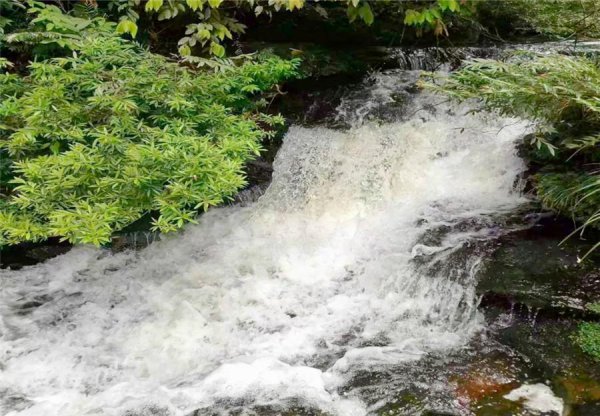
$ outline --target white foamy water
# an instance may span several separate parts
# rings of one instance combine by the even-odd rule
[[[512,391],[504,396],[507,399],[513,401],[522,401],[527,409],[531,410],[537,414],[546,414],[550,413],[559,415],[563,415],[564,407],[563,399],[555,396],[550,387],[540,383],[536,384],[526,384]]]
[[[256,204],[211,210],[185,232],[135,253],[112,254],[84,246],[37,266],[1,273],[0,320],[0,413],[8,415],[183,415],[228,414],[234,410],[308,408],[342,416],[367,415],[372,410],[348,387],[354,371],[418,361],[425,354],[459,348],[482,326],[474,291],[474,275],[481,257],[463,248],[497,233],[493,217],[513,210],[524,201],[513,185],[525,166],[516,155],[515,142],[525,133],[525,124],[487,114],[468,114],[468,108],[436,104],[445,99],[420,95],[409,102],[411,116],[381,123],[358,124],[347,131],[292,126],[276,159],[273,183]],[[376,96],[389,100],[382,91],[398,74],[380,75]]]

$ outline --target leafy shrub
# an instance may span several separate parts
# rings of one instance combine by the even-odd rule
[[[255,95],[294,75],[298,62],[267,58],[216,74],[192,71],[116,36],[90,32],[70,40],[66,46],[73,50],[72,55],[30,63],[28,75],[22,77],[11,74],[0,74],[0,156],[3,160],[0,208],[0,244],[41,240],[55,235],[73,242],[100,244],[108,242],[112,233],[135,221],[148,212],[154,212],[154,227],[164,232],[172,231],[193,220],[198,209],[220,204],[245,184],[243,166],[247,160],[260,152],[262,139],[270,134],[268,127],[282,122],[281,117],[262,114],[256,111],[260,103],[253,100]]]
[[[117,29],[119,33],[128,33],[135,37],[138,30],[137,23],[143,13],[159,21],[173,19],[184,15],[193,16],[194,22],[186,25],[185,35],[178,42],[179,51],[181,55],[188,56],[192,54],[193,49],[220,58],[225,55],[224,42],[244,33],[247,26],[239,21],[239,14],[250,13],[257,16],[264,15],[270,16],[275,12],[286,11],[290,12],[304,8],[306,4],[305,0],[241,0],[237,1],[217,0],[150,0],[146,1],[136,0],[110,0],[102,5],[110,12],[115,12],[120,15]],[[360,19],[370,25],[373,20],[373,15],[369,3],[364,0],[347,0],[348,15],[351,20]],[[313,6],[326,15],[325,9],[318,3]],[[207,61],[189,58],[194,62],[201,64]]]
[[[592,168],[600,157],[600,68],[594,60],[583,57],[561,55],[539,56],[528,54],[521,54],[511,57],[506,61],[478,60],[453,73],[440,86],[429,83],[429,87],[449,95],[459,100],[480,99],[487,108],[506,114],[528,118],[538,122],[539,129],[531,141],[539,149],[544,145],[552,156],[568,155],[569,159],[577,158],[578,163],[563,164],[559,172],[541,172],[536,179],[538,196],[546,206],[569,215],[583,222],[582,228],[600,225],[600,173]],[[600,246],[599,242],[592,250]]]
[[[10,31],[0,38],[6,52],[13,52],[14,58],[25,64],[29,58],[39,61],[50,57],[63,56],[78,48],[82,39],[89,36],[96,36],[113,37],[117,25],[100,17],[91,9],[80,4],[69,14],[65,14],[56,6],[35,1],[27,1],[29,7],[15,10],[20,14],[14,17],[15,24],[11,24]],[[20,0],[10,0],[18,3]]]
[[[419,35],[427,31],[433,31],[436,36],[448,34],[447,23],[452,17],[475,10],[476,0],[409,0],[400,2],[392,0],[371,1],[367,0],[316,1],[294,0],[115,0],[98,1],[94,0],[56,0],[63,10],[69,10],[71,16],[66,17],[57,6],[34,0],[0,0],[0,10],[24,9],[24,4],[29,5],[28,12],[37,14],[30,27],[13,34],[7,41],[25,43],[36,46],[63,44],[68,42],[83,30],[90,31],[90,26],[109,25],[119,34],[128,34],[135,38],[139,36],[157,42],[161,42],[160,30],[154,31],[154,20],[163,21],[175,19],[185,27],[185,32],[177,43],[182,60],[200,66],[219,69],[232,63],[230,58],[226,58],[225,43],[243,34],[247,27],[241,22],[250,20],[247,15],[271,17],[274,13],[304,10],[313,12],[327,20],[331,11],[346,13],[350,22],[359,21],[371,26],[377,13],[395,16],[406,25],[414,28]],[[11,22],[0,17],[0,41],[2,37],[2,29]],[[105,16],[119,20],[117,25],[100,18]],[[22,15],[17,20],[28,21]],[[237,60],[243,60],[245,56],[239,56]],[[210,60],[201,55],[210,55]]]
[[[3,36],[8,28],[14,24],[14,16],[19,12],[26,8],[20,1],[16,0],[0,0],[0,41],[2,41]]]
[[[247,27],[240,21],[240,17],[247,13],[257,16],[265,15],[270,16],[274,13],[286,11],[291,12],[309,7],[325,19],[328,15],[327,9],[344,7],[350,22],[361,21],[368,25],[372,24],[375,18],[375,8],[383,8],[386,12],[391,9],[401,10],[405,15],[404,24],[414,27],[420,33],[427,30],[433,30],[436,35],[447,33],[445,21],[448,17],[465,10],[467,3],[476,3],[472,0],[420,0],[400,1],[390,0],[384,1],[354,0],[324,1],[286,0],[167,0],[149,0],[145,2],[138,0],[110,0],[102,6],[121,17],[117,30],[121,33],[129,33],[135,37],[138,30],[137,22],[144,13],[160,21],[172,19],[186,15],[193,16],[194,22],[186,25],[185,35],[178,41],[179,53],[184,56],[206,53],[216,57],[222,57],[226,54],[222,43],[244,33]],[[191,62],[207,64],[207,60],[188,58]]]
[[[443,34],[448,35],[447,26],[445,22],[449,15],[456,14],[465,13],[473,9],[477,2],[464,0],[439,0],[431,2],[416,2],[405,10],[404,24],[415,27],[419,35],[424,31],[429,30],[433,30],[434,34],[438,36]]]

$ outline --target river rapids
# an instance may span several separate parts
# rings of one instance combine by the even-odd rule
[[[315,414],[353,416],[376,414],[386,394],[362,394],[357,374],[375,374],[401,364],[417,370],[426,357],[460,349],[484,327],[475,292],[475,276],[485,251],[469,249],[500,234],[497,218],[514,212],[526,201],[517,185],[526,165],[517,155],[516,145],[528,130],[527,123],[447,102],[445,98],[415,90],[416,71],[390,71],[371,75],[360,89],[347,95],[337,112],[345,127],[291,125],[275,161],[272,184],[255,203],[212,209],[184,231],[140,250],[116,254],[89,247],[76,247],[68,253],[35,266],[0,272],[0,413],[12,416],[65,416],[228,415]],[[395,375],[406,383],[414,382],[409,371]]]

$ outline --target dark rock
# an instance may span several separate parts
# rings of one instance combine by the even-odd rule
[[[5,247],[0,250],[0,268],[9,268],[17,270],[25,266],[33,265],[63,254],[69,251],[72,247],[70,243],[60,242],[57,238],[52,238],[42,243],[24,243]]]
[[[583,262],[579,260],[592,245],[589,241],[574,238],[561,244],[561,240],[569,232],[562,225],[549,222],[508,236],[499,240],[499,246],[485,263],[478,277],[477,291],[482,298],[482,306],[492,306],[511,309],[517,306],[517,312],[524,311],[538,311],[540,316],[553,317],[569,316],[580,319],[596,319],[597,314],[587,309],[588,304],[600,301],[600,282],[599,255],[591,256]]]
[[[173,414],[166,408],[153,405],[149,405],[142,408],[134,410],[129,410],[124,413],[123,416],[169,416]]]
[[[246,415],[259,416],[331,416],[331,415],[316,408],[302,403],[300,399],[288,399],[286,403],[274,405],[258,405],[249,403],[243,400],[235,400],[231,401],[223,400],[212,406],[195,410],[188,416],[219,416],[223,415],[240,416]]]
[[[570,407],[571,412],[570,414],[574,416],[596,416],[600,415],[600,402],[594,402],[596,403],[591,403],[576,405]]]
[[[596,253],[583,262],[579,260],[592,245],[595,235],[588,241],[576,237],[560,243],[572,229],[572,222],[543,215],[526,215],[523,219],[525,223],[539,222],[530,228],[499,238],[495,252],[486,260],[479,274],[477,290],[481,297],[481,306],[488,322],[489,337],[522,357],[525,362],[528,382],[546,382],[564,402],[566,414],[575,415],[599,414],[597,404],[600,400],[600,364],[582,351],[574,340],[581,320],[599,320],[599,313],[589,309],[589,305],[600,300],[600,288],[599,257]],[[515,414],[514,405],[499,397],[488,396],[478,404],[485,415]]]
[[[539,371],[540,377],[548,379],[559,376],[568,375],[576,375],[581,376],[588,374],[593,378],[600,380],[600,365],[582,351],[574,341],[574,337],[579,322],[567,318],[561,319],[539,319],[535,322],[515,318],[511,325],[498,329],[495,335],[496,339],[527,358]]]

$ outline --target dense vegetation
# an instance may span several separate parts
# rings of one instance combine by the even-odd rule
[[[117,36],[106,21],[97,17],[76,35],[68,33],[46,38],[71,51],[70,55],[30,63],[26,77],[13,74],[0,74],[0,129],[3,161],[2,190],[5,196],[0,214],[2,244],[41,240],[51,236],[61,236],[73,242],[100,244],[108,242],[112,233],[135,221],[148,212],[155,213],[154,227],[164,232],[173,230],[194,219],[198,209],[220,204],[244,185],[243,164],[261,150],[261,139],[270,134],[269,127],[281,123],[283,119],[256,112],[259,103],[252,100],[252,96],[295,74],[297,62],[267,58],[219,73],[196,73]],[[42,8],[34,23],[65,21],[64,26],[81,24],[80,19],[70,18],[53,8]]]
[[[274,58],[245,57],[243,66],[225,58],[227,41],[243,33],[250,15],[255,25],[264,16],[310,9],[326,20],[329,14],[342,7],[350,20],[370,25],[378,15],[400,15],[402,22],[422,34],[428,31],[436,36],[448,36],[448,25],[453,16],[463,17],[465,22],[489,18],[511,22],[512,30],[575,39],[600,35],[600,7],[596,1],[520,0],[473,2],[462,0],[386,1],[346,0],[339,2],[306,2],[302,0],[247,0],[236,2],[219,0],[81,1],[63,0],[51,5],[33,1],[7,0],[1,1],[0,40],[17,60],[16,65],[1,57],[0,64],[7,72],[2,75],[0,116],[2,140],[3,242],[8,243],[62,236],[72,241],[104,243],[112,233],[153,211],[155,227],[167,232],[193,219],[197,208],[221,203],[243,185],[242,165],[260,150],[260,142],[281,119],[258,113],[257,95],[285,79],[297,75],[297,61],[287,62]],[[600,180],[594,166],[600,134],[600,106],[597,95],[600,79],[597,61],[581,56],[536,57],[529,54],[515,54],[502,61],[479,61],[468,64],[437,89],[459,99],[480,98],[488,108],[539,121],[539,130],[532,139],[540,171],[535,177],[536,190],[544,205],[575,218],[583,227],[596,226],[600,218]],[[160,44],[160,21],[184,22],[185,31],[177,43],[180,63],[211,64],[226,73],[195,72],[118,35],[122,34]],[[177,173],[174,162],[187,158],[201,159],[217,178],[208,186],[206,173],[190,168]],[[149,169],[148,158],[157,158]],[[28,67],[22,59],[35,60]]]
[[[184,56],[207,53],[217,57],[222,57],[226,54],[222,42],[245,33],[246,25],[240,21],[246,13],[256,16],[271,16],[275,13],[285,11],[289,12],[309,7],[325,19],[331,9],[344,8],[350,22],[361,21],[368,25],[373,23],[377,9],[383,8],[386,13],[392,10],[403,14],[405,24],[415,27],[419,31],[432,30],[439,35],[447,31],[445,21],[448,16],[466,9],[467,0],[394,1],[343,0],[336,2],[313,2],[302,0],[247,0],[235,1],[213,0],[149,0],[145,3],[138,0],[119,1],[111,0],[106,5],[108,10],[117,10],[120,15],[118,29],[122,33],[129,33],[135,36],[137,32],[137,21],[144,12],[159,21],[174,19],[183,14],[193,13],[195,22],[186,25],[185,34],[178,40],[179,52]],[[187,60],[198,63],[207,63],[201,59],[188,58]]]
[[[481,3],[482,21],[490,19],[493,25],[500,22],[511,25],[513,30],[524,33],[535,33],[557,39],[600,38],[600,3],[595,0],[490,0]]]
[[[267,22],[274,14],[301,11],[311,12],[325,20],[330,14],[345,13],[349,22],[361,22],[368,26],[373,23],[377,14],[393,14],[406,25],[414,27],[417,33],[432,32],[439,36],[448,33],[447,23],[453,16],[472,13],[475,2],[471,0],[408,0],[399,2],[391,0],[376,1],[368,0],[313,1],[297,0],[108,0],[104,1],[88,0],[58,0],[51,2],[62,11],[81,17],[101,15],[118,22],[115,32],[129,35],[133,38],[142,39],[150,44],[171,43],[160,34],[166,30],[172,32],[169,36],[177,36],[177,50],[183,60],[202,66],[214,67],[229,63],[230,59],[225,59],[227,43],[245,33],[249,24]],[[0,0],[0,11],[4,11],[4,17],[0,18],[0,40],[6,27],[14,26],[18,28],[26,5],[40,8],[42,2],[31,0]]]

